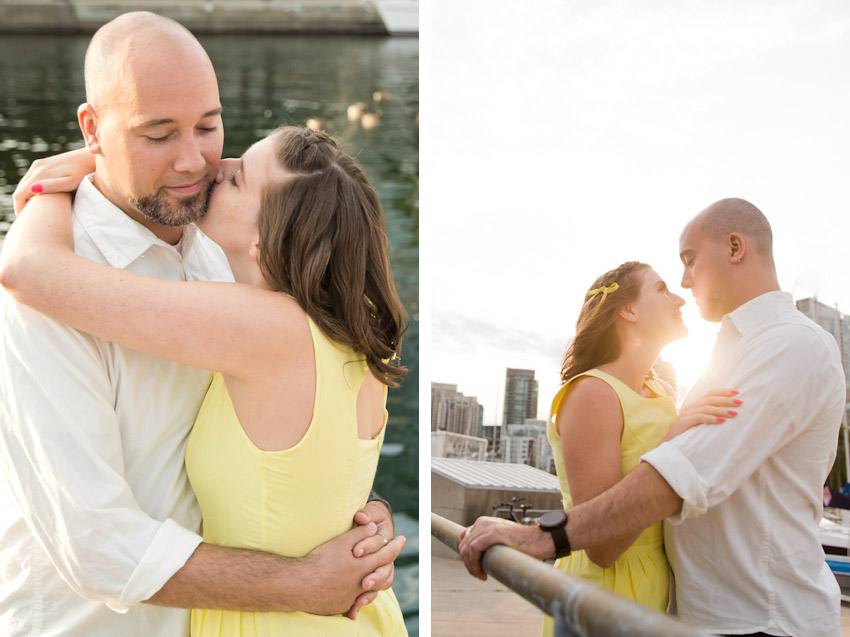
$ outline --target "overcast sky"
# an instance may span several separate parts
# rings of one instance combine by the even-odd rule
[[[431,119],[423,128],[423,227],[428,229],[422,264],[424,295],[431,303],[431,349],[426,380],[458,384],[460,392],[477,396],[485,408],[485,423],[500,423],[505,367],[534,368],[540,381],[540,416],[544,418],[558,383],[559,366],[586,289],[598,275],[628,259],[648,261],[688,303],[684,315],[692,336],[661,353],[678,366],[685,385],[692,384],[711,349],[717,326],[700,320],[690,292],[681,290],[677,239],[686,220],[714,201],[729,196],[743,197],[758,206],[772,223],[780,284],[797,299],[810,296],[850,312],[850,3],[803,0],[751,2],[594,1],[432,0],[429,78],[423,80],[423,101]]]

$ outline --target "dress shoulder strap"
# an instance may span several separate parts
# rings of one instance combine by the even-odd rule
[[[559,389],[554,398],[550,409],[549,422],[554,425],[557,414],[564,398],[575,381],[580,378],[585,377],[595,377],[607,383],[617,394],[622,403],[623,398],[621,388],[624,384],[614,377],[598,369],[594,368],[577,374],[571,378]]]

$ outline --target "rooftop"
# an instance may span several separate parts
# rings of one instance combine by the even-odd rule
[[[488,462],[459,459],[441,458],[431,457],[431,471],[467,488],[482,489],[524,491],[538,491],[560,493],[560,487],[557,477],[541,470],[524,464]]]

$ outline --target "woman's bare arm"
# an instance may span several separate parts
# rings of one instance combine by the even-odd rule
[[[299,328],[306,328],[306,319],[296,303],[284,295],[246,285],[231,283],[165,281],[128,272],[90,261],[73,253],[70,199],[67,195],[41,195],[28,202],[26,212],[13,225],[6,239],[0,263],[0,282],[16,300],[60,322],[128,347],[179,362],[243,377],[260,371],[261,361],[278,359],[293,345]]]
[[[44,193],[74,192],[84,177],[95,171],[95,158],[86,147],[57,155],[35,160],[18,184],[13,194],[14,214],[19,215],[30,199],[39,194]]]
[[[556,421],[561,439],[561,448],[569,486],[574,505],[581,504],[604,492],[622,479],[621,456],[621,441],[624,425],[622,410],[618,397],[608,384],[594,377],[586,377],[578,380],[561,404]],[[614,541],[585,549],[588,558],[601,567],[609,568],[638,537],[638,533]]]

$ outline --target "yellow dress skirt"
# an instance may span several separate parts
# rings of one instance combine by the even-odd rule
[[[366,372],[366,362],[350,349],[330,341],[308,317],[314,345],[317,383],[313,419],[305,436],[292,448],[281,451],[264,451],[257,448],[245,433],[237,417],[221,374],[215,373],[186,446],[186,468],[203,513],[203,541],[219,545],[265,551],[291,557],[303,557],[315,547],[352,528],[354,514],[365,505],[375,475],[384,429],[375,440],[358,439],[356,415],[357,394]],[[193,610],[191,616],[192,637],[266,637],[290,635],[302,637],[407,635],[401,610],[392,590],[380,591],[376,600],[360,611],[354,621],[342,616],[319,616],[301,612],[242,612],[218,610]]]
[[[657,446],[677,417],[675,404],[657,380],[647,381],[647,386],[655,393],[654,397],[643,397],[614,377],[595,368],[573,377],[559,390],[552,403],[547,431],[549,441],[553,448],[557,475],[559,479],[565,509],[573,505],[566,476],[556,418],[557,412],[576,379],[587,376],[599,378],[611,386],[617,394],[623,411],[624,427],[621,443],[621,464],[623,477],[639,464],[640,456]],[[556,568],[594,583],[651,608],[665,612],[668,604],[669,590],[669,569],[663,544],[662,523],[657,523],[643,531],[634,543],[608,568],[603,568],[591,561],[583,550],[575,551],[555,563]],[[545,615],[542,635],[553,635],[553,619]]]

